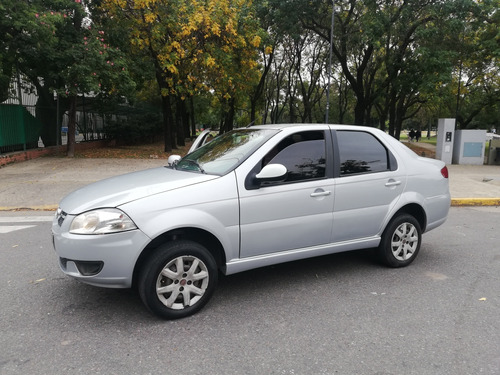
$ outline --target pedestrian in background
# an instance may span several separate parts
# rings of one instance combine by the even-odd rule
[[[415,137],[415,132],[412,128],[409,133],[409,138],[410,142],[412,142],[414,137]]]

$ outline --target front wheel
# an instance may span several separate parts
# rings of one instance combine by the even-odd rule
[[[217,265],[213,257],[206,248],[196,242],[188,241],[176,241],[160,246],[145,263],[140,272],[138,283],[138,289],[140,297],[148,309],[158,316],[167,319],[176,319],[186,317],[197,312],[208,302],[214,291],[217,283],[218,275]]]
[[[391,267],[403,267],[409,265],[416,257],[419,251],[421,243],[421,228],[419,222],[412,216],[408,214],[402,214],[392,219],[386,228],[382,236],[381,242],[378,249],[379,256],[383,263]]]

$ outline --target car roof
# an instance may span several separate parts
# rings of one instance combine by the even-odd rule
[[[414,152],[404,145],[398,140],[391,136],[387,133],[378,128],[358,125],[330,124],[316,123],[283,123],[285,124],[279,124],[259,125],[248,127],[251,129],[266,129],[281,130],[297,128],[303,130],[307,130],[307,128],[340,130],[363,131],[369,132],[376,135],[380,138],[384,140],[386,144],[390,144],[394,148],[398,149],[405,154],[412,157],[419,157]]]
[[[380,131],[380,129],[375,128],[371,127],[356,125],[333,124],[315,123],[284,123],[282,124],[278,124],[256,125],[248,127],[254,129],[271,129],[280,130],[292,128],[299,128],[316,127],[321,129],[325,129],[325,126],[335,130],[363,130],[372,132],[375,131]]]

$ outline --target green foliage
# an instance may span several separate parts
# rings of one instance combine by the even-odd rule
[[[0,103],[8,98],[8,91],[11,80],[15,73],[17,55],[16,51],[22,42],[22,33],[23,25],[28,22],[27,12],[28,8],[26,3],[15,0],[3,0],[0,4],[0,90]]]
[[[469,116],[457,119],[465,125],[473,117],[498,102],[498,60],[499,0],[477,2],[472,0],[429,1],[371,0],[358,1],[340,0],[333,2],[314,0],[307,2],[292,0],[286,2],[268,1],[272,9],[267,15],[275,16],[276,28],[295,39],[311,30],[326,40],[330,39],[332,5],[335,4],[335,24],[333,32],[334,82],[347,81],[348,86],[334,85],[333,103],[337,102],[338,109],[333,109],[343,122],[345,108],[354,113],[354,122],[361,124],[375,124],[375,119],[384,127],[388,123],[390,133],[397,136],[405,119],[412,117],[425,106],[429,109],[435,107],[443,114],[443,103],[453,103],[453,85],[457,89],[457,66],[461,66],[462,79],[461,88],[460,105]],[[447,117],[456,115],[451,105],[447,105]],[[286,13],[287,21],[279,20]],[[344,103],[347,97],[350,103]]]
[[[82,94],[93,96],[96,110],[104,111],[128,100],[129,105],[144,101],[163,108],[165,133],[182,132],[173,116],[185,118],[187,112],[196,123],[226,129],[255,122],[322,121],[326,105],[325,97],[332,9],[333,2],[325,0],[127,0],[1,0],[0,12],[0,101],[5,100],[10,82],[17,69],[36,87],[41,106],[55,110],[53,90],[59,92],[64,109],[69,108],[69,99]],[[500,95],[500,0],[358,0],[336,0],[330,102],[330,116],[336,122],[378,125],[397,136],[406,121],[425,127],[439,117],[457,117],[460,128],[498,126]],[[158,131],[157,120],[139,120],[129,116],[129,121],[113,125],[109,130],[112,135],[133,134],[132,138]],[[46,120],[46,128],[57,122]],[[156,123],[150,130],[145,123]]]
[[[114,139],[120,144],[133,145],[137,144],[152,143],[158,138],[162,131],[162,122],[160,114],[158,111],[149,111],[144,108],[136,108],[119,115],[114,119],[110,120],[106,126],[105,130],[106,134],[109,138]]]

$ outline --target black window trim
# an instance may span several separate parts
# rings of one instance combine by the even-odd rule
[[[382,173],[390,171],[395,171],[398,169],[397,160],[393,154],[381,140],[374,134],[368,131],[362,130],[351,129],[347,130],[342,130],[332,129],[331,131],[332,135],[334,155],[334,174],[335,178],[343,178],[353,176],[357,176],[378,173]],[[355,173],[344,175],[341,174],[341,164],[339,148],[339,142],[337,132],[359,132],[366,133],[370,135],[376,139],[382,146],[385,150],[388,163],[388,169],[381,171],[369,171],[365,172]]]
[[[326,158],[325,177],[296,181],[278,182],[265,186],[261,186],[259,182],[256,181],[255,176],[262,170],[262,159],[254,166],[245,179],[245,190],[254,190],[256,189],[287,185],[292,184],[304,183],[312,181],[319,181],[334,178],[334,168],[330,168],[334,163],[333,139],[332,138],[331,130],[325,129],[315,129],[305,130],[303,129],[287,135],[280,140],[277,144],[287,137],[296,133],[301,133],[311,131],[323,132],[324,135]]]

